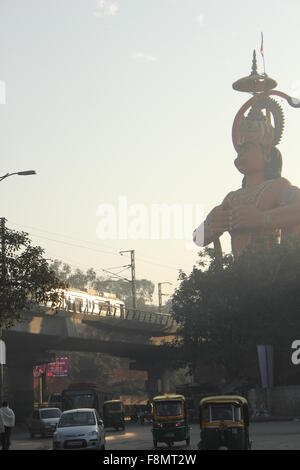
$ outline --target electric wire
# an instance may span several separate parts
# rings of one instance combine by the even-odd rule
[[[78,248],[85,249],[103,254],[107,254],[115,256],[119,256],[119,253],[114,252],[110,252],[93,248],[87,246],[70,243],[62,240],[59,240],[32,233],[27,233],[31,236],[49,241],[66,245]],[[136,261],[137,260],[145,264],[149,264],[169,269],[178,272],[180,268],[148,260],[150,259],[140,257],[136,257]],[[42,229],[31,227],[34,230],[56,235],[76,241],[79,241],[84,243],[88,243],[93,245],[97,245],[96,243],[80,239],[57,233],[58,232],[52,232]],[[8,222],[11,224],[21,227],[30,228],[30,226],[18,224],[14,222]],[[113,249],[112,246],[108,248]],[[101,245],[108,247],[107,245]]]

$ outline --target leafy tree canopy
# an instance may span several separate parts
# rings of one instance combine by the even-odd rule
[[[254,250],[249,249],[236,259],[231,255],[224,256],[222,261],[215,259],[213,250],[207,249],[200,253],[199,263],[188,276],[182,272],[180,276],[181,283],[172,300],[173,315],[179,326],[179,334],[177,342],[184,354],[185,359],[195,374],[199,361],[212,369],[218,367],[222,372],[224,380],[228,381],[240,378],[246,378],[250,381],[259,382],[259,377],[256,346],[262,344],[274,345],[275,351],[275,376],[277,384],[295,380],[295,373],[290,360],[292,341],[300,338],[300,291],[299,287],[300,271],[300,240],[290,240],[278,245],[270,245],[268,249]]]
[[[1,238],[0,267],[1,271],[0,276],[0,327],[10,327],[21,318],[21,314],[24,309],[29,308],[36,303],[51,301],[55,308],[59,300],[59,295],[56,289],[64,287],[64,283],[59,280],[55,273],[49,266],[47,260],[43,257],[44,251],[41,247],[32,245],[27,233],[5,229],[3,236]]]

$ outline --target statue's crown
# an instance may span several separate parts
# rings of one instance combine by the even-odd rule
[[[257,67],[256,52],[254,51],[253,55],[251,75],[240,79],[233,84],[233,88],[237,91],[251,93],[253,97],[242,109],[238,114],[235,120],[233,136],[234,140],[234,146],[237,147],[247,141],[254,142],[267,146],[276,146],[280,141],[282,136],[284,125],[284,116],[281,106],[273,99],[268,96],[272,90],[277,87],[277,82],[265,74],[259,74]],[[245,113],[250,107],[250,110],[245,117]],[[246,111],[242,112],[243,108]]]

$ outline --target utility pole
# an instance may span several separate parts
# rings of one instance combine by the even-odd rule
[[[42,407],[44,400],[44,394],[46,378],[46,372],[41,372],[40,376],[38,378],[38,399],[40,407]]]
[[[0,328],[0,346],[1,350],[0,359],[0,393],[1,407],[4,400],[4,367],[5,357],[1,357],[5,355],[5,345],[3,341],[1,339],[2,334],[2,330]]]
[[[162,307],[163,309],[162,301],[162,297],[168,295],[162,293],[162,285],[166,284],[171,285],[173,284],[169,282],[161,282],[163,283],[158,283],[158,294],[159,308],[159,312],[162,313]]]
[[[130,253],[131,257],[131,264],[128,266],[131,268],[131,272],[132,294],[132,306],[133,310],[136,310],[136,287],[135,268],[135,250],[130,250],[126,251],[120,251],[121,256],[122,255],[126,253]]]
[[[5,232],[6,226],[5,228],[6,219],[1,217],[0,222],[0,226],[1,248],[1,280],[3,288],[4,288],[5,284],[6,274],[6,249],[5,236]],[[4,398],[4,367],[1,360],[0,369],[0,393],[1,403],[3,402]],[[2,337],[2,330],[0,327],[0,340]]]
[[[1,268],[2,280],[3,284],[4,284],[6,276],[6,252],[5,233],[6,228],[5,226],[6,220],[5,218],[1,218],[0,221],[0,227],[1,247],[1,252],[2,256],[1,263]]]
[[[162,283],[158,283],[158,293],[159,309],[160,314],[162,311],[162,288],[161,290]]]

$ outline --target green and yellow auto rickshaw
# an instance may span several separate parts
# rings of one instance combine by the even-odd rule
[[[204,398],[200,402],[200,420],[201,438],[198,446],[200,450],[251,450],[251,443],[249,437],[249,412],[248,403],[245,398],[238,396],[213,396]]]
[[[185,397],[181,395],[173,395],[169,395],[158,396],[153,399],[153,427],[152,431],[154,448],[156,449],[159,442],[164,442],[170,447],[176,442],[186,441],[186,445],[190,446],[190,428],[188,424],[188,421]]]
[[[120,429],[125,430],[125,417],[124,408],[123,404],[121,400],[111,400],[109,401],[105,401],[103,405],[103,416],[104,426],[107,428],[115,428],[116,430]]]

